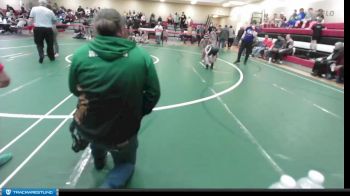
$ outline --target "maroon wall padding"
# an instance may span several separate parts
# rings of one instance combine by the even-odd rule
[[[310,60],[304,59],[294,56],[286,56],[284,59],[285,61],[301,65],[306,67],[313,68],[315,62],[313,61],[315,60]]]
[[[286,34],[290,34],[307,35],[312,35],[312,30],[310,29],[295,29],[279,28],[262,28],[261,31],[263,33],[275,33]]]
[[[326,30],[325,28],[322,32],[322,36],[327,37],[337,37],[344,38],[344,30],[327,29]]]
[[[325,23],[324,26],[328,29],[335,29],[344,30],[344,23]]]
[[[261,33],[271,33],[288,34],[303,35],[307,35],[312,36],[313,32],[311,29],[306,29],[294,28],[290,29],[284,28],[262,28],[261,31]],[[344,38],[344,30],[337,29],[339,30],[333,29],[324,29],[322,32],[322,36],[327,37],[331,37]]]

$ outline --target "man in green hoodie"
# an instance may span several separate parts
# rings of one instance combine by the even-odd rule
[[[98,34],[94,40],[78,49],[74,54],[70,71],[69,80],[69,87],[71,92],[79,98],[77,109],[74,115],[74,122],[81,137],[90,142],[91,153],[94,159],[95,168],[100,171],[105,165],[107,152],[110,152],[113,158],[115,166],[102,186],[104,188],[120,188],[125,187],[133,173],[136,160],[136,152],[138,144],[137,135],[143,117],[151,112],[159,100],[160,94],[160,89],[158,77],[152,59],[149,54],[141,48],[137,47],[136,43],[126,40],[123,32],[124,22],[121,15],[114,9],[103,9],[97,15],[94,20],[94,25]]]

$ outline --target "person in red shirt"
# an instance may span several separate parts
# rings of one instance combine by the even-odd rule
[[[273,44],[272,40],[271,40],[267,34],[266,35],[264,40],[257,45],[259,46],[254,47],[252,54],[253,58],[254,56],[258,56],[261,55],[263,51],[269,49]]]
[[[10,84],[10,80],[7,74],[5,73],[3,64],[2,64],[0,60],[0,88],[2,88],[6,87]],[[12,154],[10,153],[6,153],[4,154],[0,154],[0,167],[2,166],[12,159]]]

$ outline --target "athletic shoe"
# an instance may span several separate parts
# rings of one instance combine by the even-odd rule
[[[105,167],[106,163],[107,157],[102,158],[104,159],[94,159],[94,165],[96,170],[101,170]]]

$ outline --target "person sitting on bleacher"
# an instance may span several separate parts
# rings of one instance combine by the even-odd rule
[[[343,75],[344,67],[344,44],[341,42],[337,42],[334,48],[333,53],[326,57],[316,59],[311,75],[316,76],[323,77],[321,76],[326,75],[328,79],[332,79],[336,74],[339,83],[343,79],[344,73]]]
[[[322,19],[321,23],[324,23],[325,16],[324,15],[324,10],[322,9],[318,9],[316,17],[320,17]]]
[[[280,14],[280,18],[279,22],[278,27],[285,28],[283,27],[288,27],[287,20],[287,19],[284,15],[283,13]]]
[[[294,12],[290,17],[287,23],[289,28],[294,27],[296,22],[297,15],[297,11],[295,8]]]
[[[277,39],[274,43],[273,45],[268,52],[269,59],[269,63],[273,62],[277,62],[276,61],[278,57],[278,55],[280,51],[281,50],[286,48],[286,42],[284,38],[280,35],[279,35]]]
[[[276,61],[280,63],[281,64],[282,64],[282,60],[284,56],[288,55],[293,54],[294,46],[294,40],[292,39],[290,34],[287,34],[286,37],[286,45],[284,49],[280,49],[278,52],[277,56],[276,57]]]
[[[309,24],[309,28],[311,28],[313,24],[312,22],[314,21],[315,23],[316,19],[316,15],[313,10],[313,8],[309,8],[307,13],[304,19],[303,20],[302,28],[305,28],[307,24],[308,26]]]
[[[76,18],[74,14],[73,14],[71,10],[68,10],[68,11],[63,22],[61,23],[65,24],[69,24],[74,22]]]
[[[304,19],[306,15],[303,8],[300,8],[299,13],[296,18],[295,25],[296,28],[300,28],[301,26],[301,24]]]
[[[261,56],[262,52],[266,49],[266,50],[270,48],[273,44],[271,39],[269,39],[268,33],[267,35],[266,33],[265,38],[263,41],[259,41],[256,47],[253,48],[252,57],[259,56]]]

